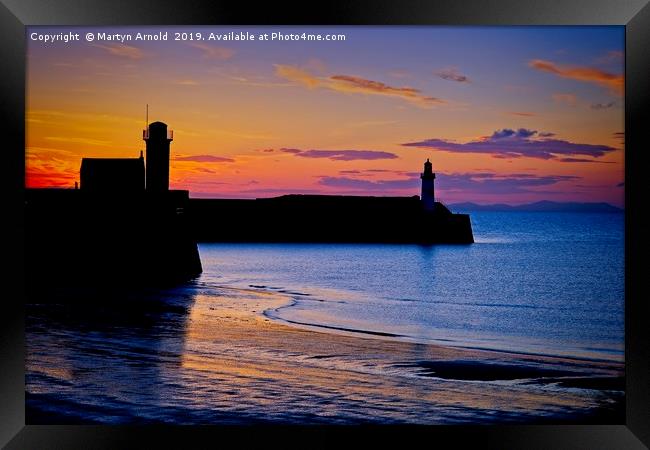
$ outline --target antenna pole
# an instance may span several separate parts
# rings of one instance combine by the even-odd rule
[[[145,130],[146,128],[148,132],[148,104],[146,104],[146,117]]]

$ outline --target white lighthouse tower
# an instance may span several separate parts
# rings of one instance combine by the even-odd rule
[[[424,171],[421,175],[422,184],[421,195],[421,200],[424,210],[433,212],[434,208],[435,201],[434,192],[434,185],[435,173],[432,172],[432,164],[428,158],[424,165]]]

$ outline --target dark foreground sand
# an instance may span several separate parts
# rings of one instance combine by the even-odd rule
[[[30,348],[28,332],[27,422],[34,423],[98,422],[245,423],[274,422],[289,423],[417,423],[430,424],[516,422],[535,423],[622,423],[624,406],[624,365],[617,363],[454,348],[402,341],[386,337],[299,328],[278,323],[263,315],[264,311],[286,305],[288,299],[285,295],[219,287],[216,292],[195,294],[180,325],[155,350],[157,357],[146,364],[156,365],[155,378],[146,383],[138,378],[152,377],[140,364],[123,363],[117,349],[113,354],[100,334],[96,344],[78,344],[92,348],[100,346],[110,356],[91,356],[78,360],[70,354],[44,357],[39,345],[47,343],[49,330],[36,326],[30,328],[36,338]],[[121,407],[106,413],[84,414],[83,403],[93,403],[92,386],[109,387],[122,402],[137,407]],[[110,333],[112,339],[124,332],[115,327]],[[69,406],[53,406],[64,397]],[[161,333],[153,327],[143,333]],[[86,389],[89,393],[81,395],[75,392]]]

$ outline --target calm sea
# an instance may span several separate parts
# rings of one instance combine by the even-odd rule
[[[204,273],[199,281],[209,284],[230,285],[286,293],[294,299],[290,306],[265,312],[267,316],[297,325],[395,334],[405,339],[453,345],[556,355],[622,360],[624,339],[624,215],[615,213],[566,213],[476,212],[471,215],[476,244],[424,246],[415,245],[283,244],[200,244]]]
[[[110,286],[88,298],[82,289],[64,293],[72,299],[32,299],[26,314],[26,393],[29,423],[91,422],[108,423],[364,423],[468,423],[565,417],[613,404],[623,394],[532,383],[526,380],[466,381],[422,376],[408,365],[425,357],[421,343],[622,361],[624,329],[624,218],[623,214],[517,213],[472,213],[476,243],[471,245],[200,244],[204,272],[197,281],[163,292],[124,291]],[[279,331],[272,321],[334,333],[408,341],[401,353],[383,340],[369,351],[368,340],[320,338],[303,343],[306,333]],[[566,367],[572,370],[582,364],[567,360]]]

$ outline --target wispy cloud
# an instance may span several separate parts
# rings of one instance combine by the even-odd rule
[[[258,188],[260,189],[245,190],[240,192],[247,194],[255,194],[265,196],[289,195],[294,194],[302,195],[307,194],[314,194],[318,195],[323,193],[322,191],[317,189],[301,188]]]
[[[199,82],[195,80],[187,79],[183,79],[185,80],[179,80],[175,81],[175,84],[186,86],[195,86],[199,85]]]
[[[495,194],[504,195],[535,192],[535,188],[554,185],[561,182],[574,181],[581,177],[565,175],[546,175],[542,176],[522,173],[506,174],[498,174],[490,172],[480,172],[478,173],[446,173],[437,174],[437,180],[441,190],[448,192],[453,191],[458,191],[468,193]]]
[[[464,193],[497,194],[501,195],[508,194],[535,193],[536,188],[550,186],[563,182],[571,182],[581,178],[577,176],[563,175],[539,175],[524,173],[500,174],[489,172],[472,172],[468,173],[437,173],[437,187],[442,191],[448,193],[460,192]],[[349,176],[320,176],[317,184],[328,187],[363,192],[387,192],[397,190],[415,190],[419,185],[420,181],[417,173],[411,173],[406,178],[373,180],[367,179],[359,179],[358,174],[350,173]]]
[[[622,144],[623,143],[625,142],[625,132],[615,132],[614,134],[613,132],[613,137],[620,140]]]
[[[318,184],[329,187],[368,191],[382,191],[400,189],[408,189],[412,190],[416,188],[419,180],[414,178],[408,179],[376,180],[359,179],[346,177],[342,177],[322,176],[319,181]]]
[[[282,148],[278,151],[285,153],[295,154],[299,154],[303,152],[303,150],[292,148]]]
[[[443,139],[433,138],[415,142],[404,143],[403,146],[424,148],[455,153],[463,153],[486,154],[499,158],[515,158],[526,157],[544,159],[556,159],[560,156],[571,156],[580,155],[592,157],[601,157],[617,149],[606,145],[598,145],[582,143],[576,143],[551,137],[548,133],[539,133],[535,130],[521,128],[517,130],[511,129],[496,130],[491,136],[484,137],[465,143],[459,143]]]
[[[108,141],[95,139],[78,137],[64,136],[48,136],[43,139],[50,141],[57,142],[72,143],[76,143],[94,146],[108,146],[112,143]]]
[[[557,160],[561,162],[574,163],[594,163],[611,164],[615,162],[611,161],[602,161],[594,159],[578,158],[561,158]]]
[[[379,81],[375,81],[356,76],[346,75],[334,75],[327,77],[316,76],[305,70],[295,66],[277,64],[275,67],[277,75],[285,79],[301,84],[310,89],[325,89],[344,93],[387,96],[399,98],[410,102],[421,107],[428,107],[445,104],[444,100],[434,97],[424,95],[420,90],[410,87],[394,87]]]
[[[203,167],[194,167],[193,170],[197,172],[208,173],[212,174],[217,173],[215,170],[209,168]]]
[[[394,87],[381,82],[364,79],[359,77],[344,75],[335,75],[329,78],[333,81],[333,89],[345,92],[382,95],[399,97],[423,106],[431,106],[437,104],[443,104],[447,102],[437,98],[423,95],[418,89],[407,87]]]
[[[140,49],[136,47],[124,44],[111,44],[109,45],[95,44],[95,48],[96,47],[103,49],[109,53],[114,56],[125,58],[133,60],[138,60],[144,58],[144,52]]]
[[[589,108],[597,110],[609,109],[615,106],[616,106],[616,102],[610,102],[606,103],[599,103],[591,104]]]
[[[174,157],[174,161],[189,161],[193,162],[214,163],[221,163],[228,162],[226,163],[234,162],[234,159],[226,157],[215,156],[211,155],[191,155],[189,156],[178,156]]]
[[[80,157],[71,151],[41,147],[28,147],[25,153],[26,161],[26,183],[28,187],[74,187],[74,181],[78,181],[79,171]]]
[[[292,65],[287,65],[275,64],[275,73],[282,78],[299,83],[309,88],[315,88],[321,86],[326,83],[327,80],[313,75],[307,71]]]
[[[393,175],[415,177],[419,177],[419,173],[412,172],[408,171],[389,169],[349,169],[347,170],[341,170],[337,173],[344,176],[363,177],[371,177],[384,176],[387,174]]]
[[[449,68],[445,68],[434,72],[434,76],[435,75],[445,80],[457,82],[462,83],[470,83],[469,78],[465,75],[459,72],[459,69],[455,67],[451,67]]]
[[[281,148],[279,152],[289,153],[299,157],[310,158],[323,158],[335,161],[371,160],[376,160],[395,159],[399,157],[396,154],[384,151],[368,150],[318,150],[316,149],[304,150],[292,148]]]
[[[537,114],[530,112],[529,112],[509,111],[504,114],[515,116],[524,117],[532,117],[537,116]]]
[[[622,63],[624,59],[624,52],[616,50],[614,51],[609,51],[604,55],[596,59],[596,64],[603,64]]]
[[[34,119],[48,123],[52,125],[68,125],[72,123],[85,122],[90,122],[94,124],[105,122],[112,123],[121,123],[131,125],[140,125],[142,122],[141,118],[126,116],[113,115],[97,113],[92,113],[76,112],[61,110],[31,110],[27,112],[28,121]]]
[[[197,42],[188,44],[193,47],[201,50],[204,58],[223,60],[231,59],[230,58],[235,55],[235,51],[229,48],[212,45]]]
[[[569,66],[561,65],[546,60],[536,59],[530,61],[528,66],[537,70],[553,74],[560,77],[590,83],[608,88],[613,93],[619,95],[623,95],[624,82],[624,78],[623,74],[614,74],[593,67],[577,66]]]

